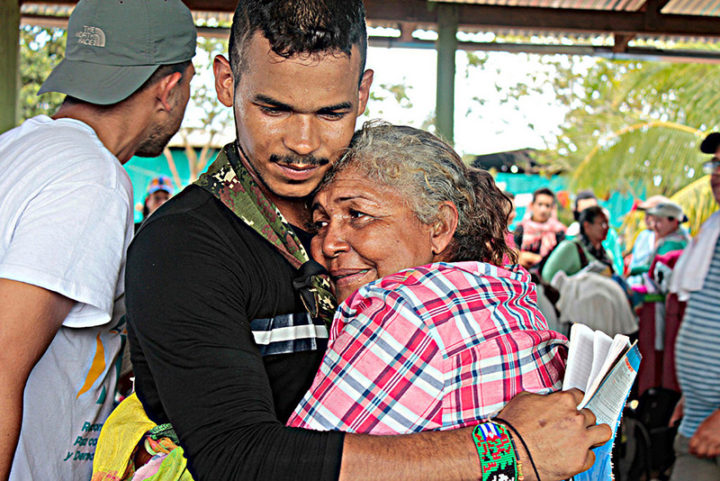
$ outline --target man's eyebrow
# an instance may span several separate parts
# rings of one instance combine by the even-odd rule
[[[297,109],[285,103],[263,94],[257,94],[254,98],[255,102],[263,103],[282,110],[291,111],[297,111]],[[321,114],[332,113],[341,110],[348,110],[352,108],[352,102],[342,102],[337,104],[323,107],[317,110],[317,113]]]
[[[277,108],[290,111],[295,110],[289,105],[284,103],[265,95],[261,94],[256,94],[253,101],[267,104]]]
[[[352,104],[349,102],[343,102],[338,104],[337,104],[320,108],[317,112],[321,114],[326,113],[331,113],[337,111],[344,110],[348,110],[352,108]]]

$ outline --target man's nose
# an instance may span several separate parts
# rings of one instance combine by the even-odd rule
[[[285,147],[299,155],[308,155],[312,154],[318,150],[320,146],[320,135],[317,123],[317,119],[312,114],[293,114],[289,121],[288,130],[285,136]]]

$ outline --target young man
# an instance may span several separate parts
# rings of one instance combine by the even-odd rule
[[[130,248],[127,275],[129,329],[138,395],[152,421],[173,423],[195,479],[316,480],[355,479],[478,479],[479,465],[469,429],[392,437],[364,436],[286,428],[284,423],[311,383],[327,344],[327,324],[335,309],[305,252],[311,236],[304,229],[310,219],[306,202],[327,169],[342,154],[353,134],[356,120],[365,109],[374,72],[364,69],[367,44],[363,8],[360,0],[242,0],[235,11],[230,44],[230,60],[217,56],[214,66],[218,98],[235,112],[237,141],[225,147],[206,176],[169,201],[165,207],[149,219]],[[608,437],[607,426],[592,427],[592,413],[576,411],[578,392],[550,396],[522,395],[503,412],[524,435],[543,479],[562,479],[592,462],[586,448]]]
[[[64,92],[68,97],[53,117],[37,116],[0,137],[0,337],[0,480],[89,480],[95,443],[101,427],[112,406],[116,377],[116,360],[122,344],[122,276],[126,248],[132,236],[132,185],[122,165],[135,154],[157,156],[181,123],[188,97],[197,34],[189,10],[178,0],[128,0],[124,2],[89,0],[78,3],[69,21],[66,57],[52,72],[40,92]],[[153,27],[160,18],[165,28]]]
[[[552,216],[556,201],[555,195],[549,188],[540,188],[533,193],[533,199],[528,208],[530,213],[529,217],[520,222],[514,233],[515,243],[519,250],[519,263],[528,269],[534,267],[544,258],[549,255],[553,248],[565,238],[566,227]]]
[[[700,231],[678,261],[671,282],[671,290],[678,293],[680,300],[687,300],[687,306],[676,342],[676,367],[678,379],[683,395],[671,419],[671,425],[682,418],[674,445],[676,456],[671,481],[690,479],[701,481],[720,480],[720,241],[720,212],[716,212],[703,225]],[[706,165],[706,171],[711,174],[710,182],[716,202],[720,205],[720,163],[717,159],[720,152],[720,133],[713,133],[708,135],[701,145],[702,152],[715,155]]]

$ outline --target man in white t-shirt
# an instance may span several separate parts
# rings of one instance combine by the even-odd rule
[[[195,53],[196,32],[190,12],[179,0],[81,0],[75,8],[68,25],[66,57],[53,71],[39,92],[60,91],[68,96],[54,117],[37,116],[0,136],[0,400],[0,480],[89,480],[99,430],[112,407],[118,358],[123,342],[123,277],[125,253],[133,232],[132,185],[122,165],[134,155],[158,156],[172,135],[179,129],[189,97],[189,84],[194,72],[191,60]]]

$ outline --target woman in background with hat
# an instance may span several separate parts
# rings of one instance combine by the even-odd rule
[[[171,179],[167,176],[162,175],[151,180],[143,205],[143,218],[141,222],[135,223],[135,232],[137,232],[144,220],[148,217],[173,196],[174,192],[174,188]]]
[[[653,217],[652,228],[654,233],[655,241],[654,248],[649,257],[646,263],[637,266],[632,269],[630,275],[642,274],[648,271],[653,260],[656,256],[665,254],[672,251],[684,249],[690,240],[688,233],[679,225],[687,221],[686,217],[681,206],[671,201],[658,202],[655,206],[648,208],[646,214]]]

